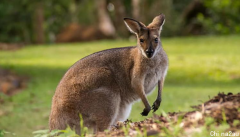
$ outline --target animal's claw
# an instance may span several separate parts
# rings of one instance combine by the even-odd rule
[[[141,114],[143,116],[147,116],[150,111],[151,111],[151,107],[150,109],[146,109],[146,107]]]
[[[154,113],[156,110],[158,110],[159,106],[160,108],[161,101],[156,100],[153,104],[152,107]]]

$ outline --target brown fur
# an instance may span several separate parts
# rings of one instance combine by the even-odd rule
[[[138,38],[138,45],[133,47],[116,48],[98,52],[84,58],[75,63],[65,74],[57,87],[55,94],[52,101],[52,107],[49,120],[50,130],[57,129],[65,129],[68,125],[80,135],[80,121],[79,114],[81,114],[83,118],[84,126],[93,129],[95,132],[107,129],[112,125],[116,124],[117,121],[123,121],[127,119],[132,103],[140,98],[145,106],[142,115],[147,115],[151,109],[151,107],[146,97],[155,87],[158,83],[159,89],[157,98],[153,105],[154,112],[156,111],[160,105],[162,88],[168,65],[168,59],[166,54],[162,48],[159,37],[160,33],[160,27],[164,24],[153,24],[155,19],[161,17],[160,21],[164,20],[164,15],[161,14],[154,19],[150,27],[131,19],[126,18],[124,19],[126,24],[132,32],[136,34]],[[156,51],[151,58],[146,57],[144,52],[150,47]],[[144,42],[139,42],[139,39],[144,39]],[[158,40],[157,44],[155,41],[156,37]]]

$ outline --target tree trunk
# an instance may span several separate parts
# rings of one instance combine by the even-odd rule
[[[106,0],[96,0],[97,11],[99,23],[98,25],[101,32],[107,36],[112,37],[116,36],[115,35],[115,29],[112,23],[108,13],[107,10],[107,4]]]
[[[152,19],[152,18],[162,13],[164,14],[168,21],[170,21],[172,8],[172,0],[156,0],[158,1],[153,1],[155,2],[151,3],[151,7],[149,11],[149,15],[150,19],[147,20],[151,21]]]
[[[150,4],[149,0],[140,0],[140,4],[139,4],[141,8],[139,12],[140,15],[142,15],[138,18],[141,18],[138,20],[144,23],[147,23],[148,21],[149,16]]]
[[[129,34],[124,23],[123,18],[127,16],[126,15],[125,7],[121,0],[114,0],[113,2],[115,9],[114,24],[118,34],[121,36],[127,36],[125,35]]]
[[[35,43],[40,44],[44,43],[45,42],[44,35],[44,30],[43,26],[44,20],[44,14],[43,3],[41,2],[37,2],[36,5],[34,17],[34,29],[35,39]]]
[[[80,0],[71,0],[70,6],[69,10],[70,8],[71,22],[78,23],[78,18],[79,8],[79,4]]]
[[[140,15],[140,0],[132,0],[132,14],[134,19],[139,20],[140,18],[139,19]]]

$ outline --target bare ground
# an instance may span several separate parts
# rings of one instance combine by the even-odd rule
[[[146,119],[143,121],[137,122],[133,122],[129,120],[122,123],[119,122],[116,126],[112,127],[109,132],[103,132],[96,134],[97,137],[112,136],[137,136],[141,135],[154,136],[167,136],[165,135],[172,136],[193,136],[197,132],[203,132],[201,127],[205,126],[208,130],[212,126],[217,129],[217,127],[224,123],[229,125],[225,132],[231,131],[240,134],[240,93],[234,95],[231,93],[225,94],[220,92],[218,95],[209,100],[204,103],[197,106],[193,106],[194,111],[188,112],[174,112],[166,114],[159,115],[155,115],[151,118]]]
[[[6,50],[13,51],[17,50],[23,47],[24,45],[25,44],[17,43],[1,43],[0,41],[0,52],[2,50]]]
[[[11,96],[9,95],[13,95],[18,92],[22,89],[26,87],[26,83],[28,78],[27,77],[19,76],[12,72],[8,70],[0,68],[0,92],[4,93],[5,94]],[[1,97],[0,100],[1,102]]]

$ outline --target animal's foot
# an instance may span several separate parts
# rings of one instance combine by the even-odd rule
[[[144,108],[143,112],[140,114],[143,116],[147,116],[148,114],[151,110],[151,107],[150,109],[146,108]]]
[[[153,103],[152,108],[154,113],[156,110],[158,110],[159,106],[160,108],[161,101],[157,100]]]

